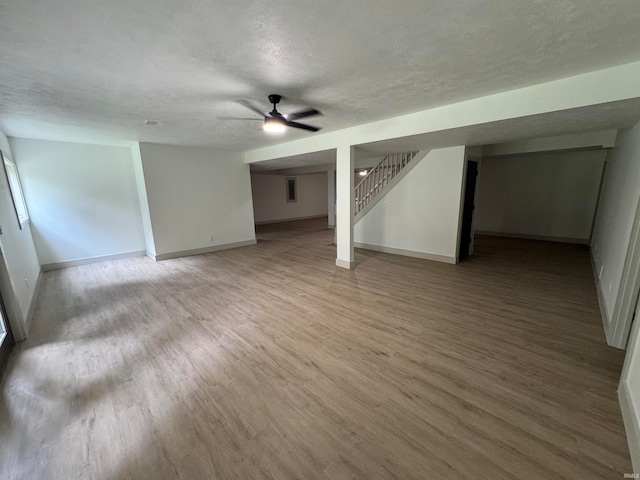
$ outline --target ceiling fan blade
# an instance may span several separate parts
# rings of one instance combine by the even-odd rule
[[[286,121],[285,124],[286,125],[290,127],[302,129],[315,132],[319,131],[321,128],[313,126],[295,122],[290,121]]]
[[[292,121],[311,116],[316,115],[322,115],[321,112],[313,108],[308,108],[308,109],[288,114],[283,115],[288,121]]]
[[[241,99],[236,102],[242,105],[256,113],[264,117],[271,118],[270,114],[266,112],[263,112],[256,107],[251,103],[245,100]]]
[[[263,119],[258,118],[240,117],[220,116],[216,118],[219,120],[228,120],[257,121],[263,121]]]

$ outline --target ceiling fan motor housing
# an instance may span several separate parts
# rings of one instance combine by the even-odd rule
[[[274,105],[278,104],[282,98],[281,95],[274,94],[270,94],[268,97],[270,103],[271,103]]]

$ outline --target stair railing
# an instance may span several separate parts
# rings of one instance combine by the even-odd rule
[[[367,174],[355,187],[355,215],[365,208],[406,165],[419,153],[415,152],[399,153],[388,155],[377,165],[370,170]]]

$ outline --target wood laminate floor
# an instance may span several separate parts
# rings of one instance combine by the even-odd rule
[[[332,233],[322,219],[258,227],[258,245],[155,263],[145,258],[108,262],[44,273],[30,338],[15,348],[0,390],[0,479],[307,479],[616,479],[632,471],[616,393],[624,353],[605,344],[586,247],[484,237],[477,240],[476,255],[456,266],[368,251],[357,251],[355,271],[336,268]]]

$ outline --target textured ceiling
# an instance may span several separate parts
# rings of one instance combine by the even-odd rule
[[[116,0],[97,2],[82,0],[22,0],[0,2],[0,126],[8,135],[65,140],[102,142],[135,141],[214,146],[219,148],[245,150],[310,136],[309,132],[291,130],[281,137],[270,137],[261,130],[259,121],[221,119],[217,117],[250,117],[254,114],[233,101],[242,97],[267,107],[266,94],[281,93],[289,98],[280,105],[284,113],[309,104],[324,112],[324,117],[312,118],[307,122],[332,130],[629,62],[640,60],[640,6],[637,0],[409,0],[291,1]],[[155,126],[142,126],[146,119],[160,122]]]

